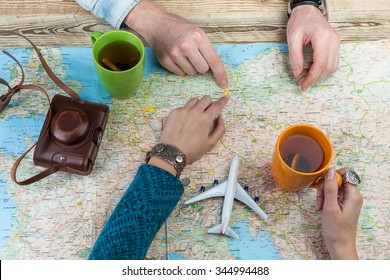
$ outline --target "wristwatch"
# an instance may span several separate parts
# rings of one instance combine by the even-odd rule
[[[288,2],[287,13],[287,14],[289,18],[291,14],[293,9],[298,6],[305,5],[311,5],[317,7],[321,12],[326,19],[328,19],[328,12],[326,0],[291,0]]]
[[[176,176],[178,178],[184,169],[186,165],[187,162],[185,154],[177,148],[171,145],[162,143],[159,143],[152,148],[152,150],[147,153],[146,158],[146,163],[148,163],[151,157],[156,157],[164,160],[172,165],[175,169],[177,173]]]

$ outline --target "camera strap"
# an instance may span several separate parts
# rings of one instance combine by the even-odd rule
[[[8,82],[0,78],[0,83],[8,87],[8,92],[1,96],[0,97],[0,113],[6,108],[12,98],[15,94],[23,89],[37,90],[43,93],[46,97],[49,103],[49,109],[48,114],[51,122],[52,114],[50,98],[48,93],[41,87],[37,85],[28,84],[24,86],[24,81],[25,75],[23,69],[21,65],[16,58],[6,51],[3,50],[4,55],[5,54],[15,61],[19,67],[21,71],[22,76],[20,81],[18,85],[11,87]],[[16,173],[19,166],[21,162],[28,153],[34,148],[41,138],[41,137],[47,133],[50,123],[48,121],[43,128],[41,135],[37,142],[24,152],[16,161],[13,165],[11,171],[11,179],[16,183],[20,185],[28,185],[38,181],[58,171],[59,171],[59,166],[54,166],[49,168],[30,178],[20,182],[16,178]],[[44,58],[39,50],[34,43],[24,36],[15,32],[8,32],[14,35],[17,35],[23,38],[29,42],[35,50],[42,65],[49,77],[64,91],[74,99],[78,101],[82,99],[71,89],[55,75],[46,62]],[[3,33],[4,34],[6,32],[0,32],[0,34]]]

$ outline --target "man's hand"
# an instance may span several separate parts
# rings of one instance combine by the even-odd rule
[[[211,69],[218,85],[222,88],[228,88],[228,81],[226,72],[220,59],[204,31],[194,25],[181,17],[166,12],[162,7],[150,0],[143,0],[136,5],[126,18],[124,23],[137,32],[144,38],[152,48],[161,65],[170,71],[178,75],[194,75],[197,73],[205,73]]]
[[[310,5],[302,5],[293,9],[292,13],[287,26],[287,39],[289,47],[289,58],[292,68],[294,76],[298,78],[298,83],[301,87],[302,91],[306,91],[309,87],[318,81],[337,71],[339,60],[339,56],[340,38],[321,13],[318,8]],[[304,58],[302,52],[303,47],[309,44],[311,43],[313,50],[313,63],[309,69],[304,69]]]

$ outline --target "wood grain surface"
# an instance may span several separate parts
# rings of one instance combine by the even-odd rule
[[[287,0],[197,0],[193,1],[183,0],[159,0],[158,2],[170,12],[177,14],[189,20],[207,32],[211,41],[215,43],[279,42],[286,42],[285,34],[287,21],[286,12]],[[14,30],[26,35],[40,46],[90,46],[90,33],[95,30],[104,31],[113,30],[111,26],[82,8],[73,0],[0,0],[0,30]],[[390,38],[390,0],[369,0],[362,1],[340,0],[328,0],[330,15],[329,21],[341,37],[342,41],[378,40]],[[0,36],[0,47],[8,47],[29,46],[23,40],[10,34]]]

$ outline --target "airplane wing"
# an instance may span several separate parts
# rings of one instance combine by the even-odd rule
[[[186,201],[185,204],[191,204],[191,203],[206,199],[213,197],[220,197],[225,195],[226,189],[227,181],[225,181],[200,194]]]
[[[267,222],[269,222],[269,218],[264,212],[257,204],[247,193],[241,186],[237,181],[237,189],[236,193],[235,198],[245,204],[258,214]]]

